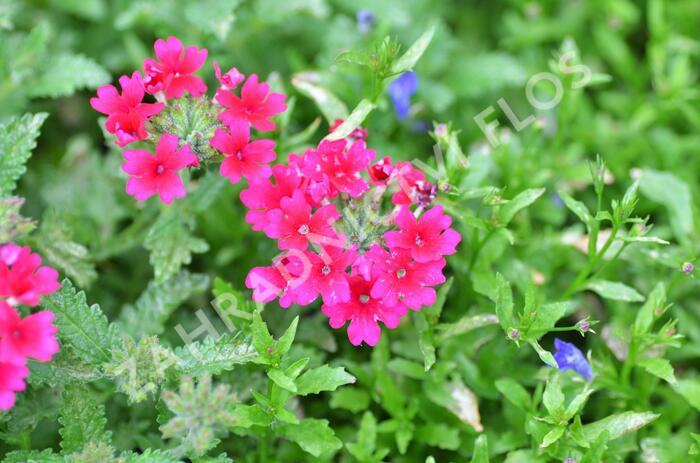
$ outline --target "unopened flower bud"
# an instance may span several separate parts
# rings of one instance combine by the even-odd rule
[[[517,340],[520,339],[521,333],[520,335],[520,331],[514,328],[513,328],[509,331],[508,335],[509,339],[513,340]]]
[[[693,264],[689,262],[684,262],[682,265],[682,271],[687,275],[691,274],[694,270],[694,264]]]
[[[588,332],[590,329],[590,323],[586,319],[579,321],[577,325],[578,329],[582,334]]]

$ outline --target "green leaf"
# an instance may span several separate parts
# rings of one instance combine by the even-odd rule
[[[325,137],[326,140],[339,140],[347,137],[356,129],[361,126],[362,123],[375,106],[372,102],[366,99],[363,99],[341,125]]]
[[[568,313],[575,309],[575,304],[571,302],[554,302],[556,303],[545,304],[535,309],[532,321],[528,328],[528,332],[532,332],[541,335],[545,332],[551,329],[556,325],[557,321],[563,317]]]
[[[672,385],[676,384],[676,379],[674,374],[674,370],[669,360],[662,358],[642,358],[637,361],[637,364],[653,375],[664,380]]]
[[[270,425],[272,418],[263,410],[259,404],[247,405],[237,404],[232,413],[233,417],[233,426],[247,428],[254,426],[261,426],[265,427]]]
[[[256,312],[253,316],[251,327],[252,331],[252,341],[257,353],[266,358],[271,356],[270,350],[274,347],[274,340],[261,316],[260,312]]]
[[[562,414],[565,398],[565,397],[562,391],[557,370],[551,370],[545,389],[543,396],[543,403],[550,416],[557,418]]]
[[[296,394],[297,392],[297,387],[293,379],[286,375],[283,371],[276,368],[273,368],[267,371],[267,376],[276,384],[282,388]]]
[[[531,399],[530,395],[524,387],[512,378],[504,377],[495,382],[496,389],[508,399],[512,403],[521,410],[526,411],[530,409],[531,405]]]
[[[58,329],[58,336],[63,346],[68,346],[73,349],[82,360],[89,364],[100,364],[111,360],[110,350],[120,342],[118,331],[114,325],[109,325],[108,320],[98,305],[88,307],[84,291],[77,292],[70,280],[64,279],[60,290],[43,298],[41,304],[42,308],[53,311],[56,317],[55,324]]]
[[[181,460],[171,455],[168,451],[160,450],[146,449],[143,453],[137,454],[130,452],[123,452],[120,456],[124,461],[124,463],[181,463]]]
[[[356,378],[345,371],[344,367],[331,367],[327,365],[306,371],[303,375],[296,380],[297,387],[299,395],[317,394],[322,391],[334,391],[340,386],[347,384],[355,384]]]
[[[369,405],[371,399],[368,393],[362,389],[350,387],[346,387],[336,391],[332,394],[329,406],[334,409],[339,408],[345,409],[355,413],[365,410]]]
[[[424,32],[399,59],[394,62],[390,71],[394,74],[400,74],[412,70],[431,42],[436,29],[436,26],[432,26]]]
[[[610,439],[610,435],[607,431],[603,431],[595,440],[591,445],[581,461],[581,463],[601,463],[602,459],[607,448],[607,443]]]
[[[661,204],[667,209],[670,216],[671,225],[676,238],[681,241],[687,240],[694,232],[694,218],[691,192],[687,184],[673,174],[668,172],[662,172],[651,170],[645,170],[641,176],[639,185],[641,193],[651,200]]]
[[[438,336],[438,341],[443,342],[452,337],[459,336],[467,333],[479,328],[492,325],[499,323],[498,316],[491,314],[480,314],[476,315],[466,315],[459,319],[457,322],[437,325],[436,329],[442,330]]]
[[[64,390],[63,395],[64,401],[58,421],[62,426],[59,432],[62,438],[61,447],[64,454],[68,454],[81,451],[86,445],[92,443],[96,444],[101,442],[109,444],[112,436],[104,430],[107,422],[104,407],[87,387],[78,383],[74,383]]]
[[[149,231],[144,242],[144,247],[151,252],[149,261],[154,268],[156,282],[163,282],[177,273],[183,265],[191,263],[192,253],[204,253],[210,248],[205,241],[192,235],[193,222],[171,207],[167,212],[162,214],[157,221]]]
[[[589,441],[595,440],[602,432],[609,432],[609,441],[614,440],[630,432],[634,432],[658,418],[661,415],[650,412],[634,412],[628,411],[619,414],[615,414],[595,422],[583,426],[583,433],[585,438]]]
[[[500,209],[499,218],[501,224],[506,225],[510,222],[519,211],[529,206],[545,193],[546,189],[544,188],[535,188],[531,189],[528,189],[520,193],[510,200]]]
[[[50,55],[43,65],[38,78],[33,80],[26,88],[27,95],[31,97],[48,97],[55,98],[70,95],[81,89],[95,89],[110,82],[110,75],[104,68],[91,59],[81,55],[63,53]]]
[[[581,393],[577,394],[574,398],[568,405],[564,414],[563,419],[567,421],[571,420],[574,416],[580,413],[588,399],[588,397],[596,390],[586,387]]]
[[[562,426],[557,426],[553,428],[545,435],[541,444],[540,445],[541,448],[545,448],[549,446],[559,440],[563,435],[566,430],[566,426],[560,425]]]
[[[581,221],[588,226],[590,226],[594,223],[594,219],[585,204],[581,202],[576,200],[567,193],[563,191],[558,191],[559,195],[564,202],[568,209],[575,213]]]
[[[346,119],[348,116],[348,110],[345,104],[340,99],[321,83],[321,75],[315,72],[304,72],[294,74],[292,78],[292,85],[301,93],[314,101],[330,125],[331,125],[338,119]]]
[[[666,301],[666,292],[664,282],[658,282],[648,297],[645,303],[638,312],[635,321],[634,330],[637,335],[648,333],[651,329],[655,319],[656,319],[656,310],[664,308]]]
[[[197,377],[207,374],[217,375],[233,369],[235,365],[248,363],[256,359],[256,352],[248,337],[238,334],[234,335],[225,334],[217,339],[209,337],[200,342],[194,342],[182,347],[175,349],[175,355],[179,358],[178,369],[182,375]]]
[[[696,379],[681,379],[675,384],[674,388],[678,394],[685,398],[688,403],[698,411],[700,411],[700,380]]]
[[[303,420],[297,425],[284,425],[280,427],[280,431],[281,435],[292,441],[297,443],[303,450],[315,457],[319,457],[325,454],[329,454],[338,450],[342,447],[342,442],[336,437],[334,432],[329,426],[329,422],[325,420],[307,418]]]
[[[15,451],[7,454],[1,463],[69,463],[66,457],[60,455],[54,454],[52,450],[48,449],[43,451]]]
[[[134,304],[129,304],[123,307],[119,321],[123,331],[136,339],[148,335],[159,334],[163,332],[165,323],[180,305],[194,295],[203,293],[209,287],[209,276],[202,274],[192,274],[186,271],[182,271],[164,282],[152,281]]]
[[[633,288],[630,287],[622,283],[604,280],[592,280],[586,286],[586,288],[597,293],[604,298],[628,302],[642,302],[645,298]]]
[[[56,211],[48,210],[43,216],[40,226],[39,232],[36,237],[36,245],[42,256],[46,258],[48,262],[61,269],[81,287],[87,287],[97,278],[97,274],[94,263],[88,249],[83,245],[74,241],[74,232],[66,219],[60,217]]]
[[[295,318],[287,329],[279,339],[277,343],[276,350],[276,354],[281,357],[287,353],[291,347],[292,343],[295,338],[298,325],[299,321],[299,316],[296,316]]]
[[[503,330],[507,333],[513,326],[513,297],[511,288],[509,283],[499,272],[496,275],[497,290],[495,302],[496,308],[496,314]]]
[[[473,455],[470,463],[489,463],[489,457],[488,440],[486,435],[482,434],[475,439]]]
[[[40,129],[48,114],[44,113],[33,114],[26,114],[20,117],[13,117],[5,124],[0,124],[0,197],[8,195],[14,191],[17,181],[26,171],[26,163],[36,145],[36,141],[40,133]]]
[[[357,435],[357,442],[351,443],[347,443],[346,447],[351,455],[359,461],[366,461],[371,460],[371,457],[376,448],[377,428],[377,423],[375,417],[370,411],[366,411],[363,415]]]
[[[540,344],[535,340],[530,340],[530,344],[543,362],[553,368],[558,368],[556,361],[551,353],[540,346]]]
[[[456,450],[460,446],[459,430],[456,428],[443,423],[429,423],[418,428],[416,434],[417,440],[431,446],[447,450]]]

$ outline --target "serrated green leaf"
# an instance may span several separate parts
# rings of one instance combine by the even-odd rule
[[[175,349],[175,354],[179,359],[177,367],[181,375],[197,377],[207,374],[217,375],[233,369],[235,365],[248,363],[256,359],[256,352],[248,337],[238,334],[234,335],[224,334],[218,339],[208,337],[200,342],[193,342],[185,346]]]
[[[93,89],[106,84],[110,81],[110,75],[104,68],[91,59],[81,55],[63,53],[49,56],[47,60],[42,66],[38,78],[34,79],[27,87],[26,92],[29,97],[50,97],[54,98],[70,95],[81,89]]]
[[[233,426],[247,428],[254,426],[261,426],[266,427],[272,422],[272,418],[257,404],[249,405],[238,404],[233,411]]]
[[[637,361],[637,364],[653,375],[664,380],[672,385],[676,383],[673,366],[671,364],[666,358],[642,358]]]
[[[15,451],[7,454],[1,463],[69,463],[66,457],[60,455],[54,454],[52,450],[48,449],[43,451]]]
[[[306,371],[303,375],[296,380],[296,383],[299,395],[317,394],[323,391],[334,391],[339,387],[346,384],[355,384],[356,378],[345,371],[344,367],[331,367],[326,364],[320,367]]]
[[[134,304],[127,304],[122,310],[118,321],[124,332],[137,339],[147,335],[161,334],[164,329],[164,325],[174,311],[184,302],[194,295],[203,293],[209,287],[209,276],[202,274],[192,274],[186,271],[182,271],[164,282],[152,281]]]
[[[272,369],[268,370],[267,373],[268,377],[276,384],[282,388],[296,394],[297,392],[297,387],[293,379],[288,376],[282,371],[273,367]]]
[[[645,298],[633,288],[630,287],[620,282],[616,282],[604,280],[592,280],[586,286],[586,288],[597,293],[601,296],[608,299],[617,300],[628,302],[642,302]]]
[[[154,267],[155,281],[163,282],[177,273],[182,266],[191,263],[192,253],[204,253],[210,248],[205,241],[192,235],[193,221],[182,214],[173,209],[169,209],[166,213],[162,214],[150,230],[144,242],[144,247],[151,252],[150,257],[150,263]]]
[[[281,434],[288,439],[296,443],[305,451],[316,457],[334,452],[338,450],[342,447],[342,442],[336,437],[334,432],[329,426],[329,422],[325,420],[307,418],[303,420],[297,425],[285,425],[280,427]]]
[[[142,454],[136,454],[132,452],[125,452],[120,455],[120,458],[124,460],[124,463],[181,463],[181,460],[175,457],[165,450],[160,450],[146,449]]]
[[[97,365],[109,361],[111,357],[110,350],[120,342],[118,331],[114,325],[110,325],[106,317],[98,305],[88,306],[84,291],[77,292],[71,281],[64,279],[60,290],[43,298],[41,303],[41,307],[53,311],[56,317],[55,324],[58,329],[58,337],[62,345],[72,348],[82,360],[89,364]]]
[[[14,191],[17,181],[26,171],[26,163],[36,145],[36,141],[39,136],[41,126],[48,116],[45,112],[36,114],[26,114],[20,117],[13,117],[5,124],[0,124],[0,197],[9,195]]]
[[[518,212],[526,208],[535,202],[547,190],[544,188],[534,188],[532,189],[528,189],[520,193],[510,200],[500,209],[499,218],[501,224],[506,225],[511,222],[511,221]]]
[[[101,442],[107,444],[111,443],[111,434],[105,430],[107,421],[104,407],[87,387],[74,382],[62,392],[64,401],[61,411],[59,422],[62,426],[59,432],[62,438],[61,447],[64,454],[69,454],[80,451],[88,444],[92,443],[97,444]]]

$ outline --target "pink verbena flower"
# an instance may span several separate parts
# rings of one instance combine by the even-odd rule
[[[59,349],[56,337],[57,328],[53,324],[54,316],[53,312],[43,311],[30,315],[22,319],[17,311],[5,302],[0,301],[0,362],[6,362],[16,364],[24,364],[27,358],[32,358],[41,362],[48,362]]]
[[[386,185],[390,180],[395,167],[392,165],[390,157],[387,156],[382,159],[369,167],[368,170],[368,174],[370,178],[370,182],[374,185],[381,186]]]
[[[116,135],[118,145],[122,147],[134,141],[146,139],[148,135],[145,129],[145,123],[149,117],[161,111],[165,105],[161,103],[151,104],[142,102],[145,93],[141,75],[136,70],[131,77],[122,76],[118,79],[122,90],[121,96],[114,85],[107,85],[97,88],[97,98],[91,98],[90,103],[93,109],[108,116],[105,127],[108,132]]]
[[[237,120],[229,124],[230,132],[222,129],[217,129],[211,141],[211,145],[223,153],[225,158],[220,167],[221,176],[227,177],[232,184],[237,183],[243,177],[249,180],[254,180],[268,178],[272,172],[268,164],[276,158],[274,150],[276,142],[269,140],[260,140],[250,141],[250,127],[245,121]]]
[[[337,329],[342,328],[346,321],[350,321],[347,331],[348,337],[351,343],[356,346],[364,342],[371,346],[376,345],[380,338],[381,332],[378,322],[380,321],[388,328],[393,329],[399,325],[401,317],[407,313],[407,307],[400,300],[394,305],[389,305],[381,298],[372,297],[371,292],[373,281],[366,279],[359,275],[353,275],[348,278],[350,290],[350,300],[336,304],[324,304],[321,311],[329,317],[329,323],[332,328]]]
[[[245,78],[243,74],[239,72],[237,68],[234,67],[224,74],[223,74],[217,62],[213,62],[213,66],[215,70],[215,76],[219,81],[223,89],[228,90],[232,90],[236,88]]]
[[[281,307],[286,308],[293,304],[308,305],[316,299],[317,295],[307,289],[302,287],[309,277],[311,270],[311,263],[306,252],[295,250],[289,250],[283,255],[275,259],[272,266],[266,267],[255,267],[248,274],[245,281],[246,287],[253,289],[253,300],[257,302],[270,302],[279,296],[279,303]]]
[[[280,208],[266,212],[264,231],[268,237],[278,239],[279,249],[295,249],[306,250],[309,242],[320,243],[336,237],[336,233],[332,225],[340,216],[335,206],[331,204],[320,207],[312,215],[312,208],[305,199],[304,194],[301,190],[295,190],[291,197],[282,198],[280,202]]]
[[[319,293],[326,304],[336,304],[348,301],[350,297],[350,290],[346,271],[357,258],[358,254],[354,248],[346,249],[336,246],[321,246],[321,255],[311,252],[307,252],[310,262],[310,274],[298,291],[305,291],[308,298],[313,294],[313,301]]]
[[[427,211],[418,220],[407,206],[403,206],[397,216],[396,222],[400,229],[399,231],[389,231],[384,234],[388,248],[402,248],[410,250],[412,257],[418,262],[427,262],[439,259],[443,256],[454,254],[461,239],[460,234],[450,227],[452,220],[450,216],[444,214],[442,206],[436,206]]]
[[[16,398],[14,393],[24,391],[26,387],[24,380],[29,374],[28,368],[22,364],[21,365],[0,361],[0,410],[9,410],[14,406]]]
[[[270,87],[268,83],[258,83],[258,76],[252,73],[245,82],[242,88],[240,97],[229,91],[222,88],[217,89],[215,98],[217,102],[228,108],[218,116],[225,124],[230,125],[234,121],[245,121],[260,131],[272,131],[277,127],[271,118],[287,109],[285,102],[286,95],[278,93],[270,93]]]
[[[388,252],[382,248],[378,244],[374,244],[368,253],[373,262],[373,271],[377,271],[378,275],[372,287],[371,293],[372,297],[381,298],[387,305],[392,306],[401,301],[412,309],[417,310],[423,305],[429,306],[435,302],[436,293],[432,286],[444,283],[445,279],[442,270],[447,262],[443,259],[421,263],[412,259],[410,251],[406,249],[396,248]]]
[[[392,202],[397,205],[409,205],[416,204],[427,205],[434,197],[430,198],[432,184],[425,180],[425,174],[421,171],[417,169],[409,162],[400,162],[396,164],[393,174],[400,188],[392,197]]]
[[[43,295],[51,294],[60,288],[58,281],[58,272],[53,268],[46,266],[41,266],[42,259],[37,253],[31,253],[30,247],[22,247],[11,243],[0,247],[0,299],[5,297],[10,304],[25,304],[31,306],[36,306]]]
[[[134,197],[139,201],[144,201],[157,193],[164,203],[169,204],[176,198],[182,198],[187,194],[178,171],[190,166],[198,165],[198,159],[192,152],[187,144],[178,150],[178,137],[171,134],[164,134],[156,145],[155,156],[150,151],[140,150],[128,150],[123,153],[126,162],[122,164],[122,170],[131,176],[127,183],[126,192]]]
[[[268,211],[279,208],[281,199],[285,197],[291,197],[295,190],[299,189],[302,182],[302,178],[297,170],[283,165],[277,165],[272,168],[272,176],[276,183],[271,182],[269,178],[259,179],[255,179],[249,183],[248,189],[242,191],[240,195],[241,200],[250,210],[246,215],[246,221],[252,225],[253,230],[258,231],[262,231],[266,223],[265,215]]]
[[[305,168],[304,173],[314,180],[323,184],[327,191],[327,198],[334,198],[340,192],[347,193],[354,198],[358,197],[369,189],[369,184],[358,174],[367,168],[376,155],[375,150],[367,149],[364,140],[357,140],[346,150],[347,141],[343,139],[335,141],[322,141],[316,150],[310,150],[305,156]]]
[[[159,92],[164,92],[166,98],[180,98],[185,92],[189,92],[192,96],[199,96],[206,92],[207,88],[203,80],[193,74],[200,69],[206,60],[208,52],[206,49],[199,49],[194,46],[190,46],[183,52],[183,44],[178,38],[170,36],[166,41],[161,39],[155,40],[154,49],[159,62],[149,57],[142,63],[146,76],[144,80],[145,88],[147,92],[154,95]]]

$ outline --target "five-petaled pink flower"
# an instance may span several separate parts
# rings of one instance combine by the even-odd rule
[[[432,286],[444,283],[445,279],[442,270],[446,264],[446,260],[442,259],[422,263],[415,261],[411,256],[411,252],[406,249],[396,248],[388,252],[382,248],[378,244],[374,244],[368,253],[378,274],[371,291],[372,297],[383,299],[384,303],[390,306],[402,302],[412,309],[417,310],[424,306],[430,306],[435,302],[436,293]]]
[[[59,349],[56,337],[57,328],[53,325],[54,313],[50,311],[42,311],[28,316],[22,319],[17,311],[5,302],[0,301],[0,361],[16,364],[24,364],[27,358],[32,358],[41,362],[49,362]]]
[[[347,331],[348,337],[351,343],[356,346],[364,342],[371,346],[376,345],[380,338],[381,332],[378,322],[380,321],[388,328],[393,329],[399,325],[401,317],[405,315],[407,311],[406,305],[399,301],[393,305],[387,305],[382,298],[372,297],[371,292],[373,282],[359,275],[353,275],[348,278],[350,289],[350,297],[348,301],[335,304],[323,304],[322,310],[329,318],[329,323],[332,328],[337,329],[342,328],[346,321],[350,321]]]
[[[169,204],[176,198],[181,198],[186,195],[186,191],[178,171],[190,166],[198,166],[198,159],[192,152],[187,144],[178,150],[178,137],[171,134],[164,134],[156,145],[155,156],[147,150],[128,150],[123,153],[126,162],[122,164],[122,170],[131,176],[127,183],[126,192],[138,200],[143,201],[158,193],[160,198],[164,203]]]
[[[354,247],[347,249],[337,246],[321,246],[321,255],[311,252],[307,252],[310,262],[310,274],[300,289],[308,292],[309,298],[313,293],[313,300],[320,293],[325,304],[336,304],[348,301],[350,297],[350,291],[346,269],[351,266],[358,256]]]
[[[292,249],[274,259],[272,267],[255,267],[248,274],[245,281],[246,287],[253,289],[253,300],[257,302],[270,302],[279,296],[279,303],[281,307],[286,308],[293,304],[307,305],[314,301],[318,294],[303,286],[308,281],[311,270],[311,262],[306,252]]]
[[[230,132],[223,129],[217,129],[211,141],[211,145],[223,153],[225,158],[220,167],[221,175],[228,178],[233,185],[243,177],[249,180],[254,180],[268,178],[272,172],[268,164],[277,157],[274,151],[275,142],[268,140],[260,140],[250,141],[250,127],[245,121],[235,120],[229,125]]]
[[[223,89],[228,90],[232,90],[236,88],[245,78],[243,74],[239,72],[237,68],[234,67],[224,74],[223,74],[217,62],[213,62],[213,66],[215,70],[215,75],[217,79],[220,83]]]
[[[26,387],[24,380],[29,374],[29,369],[23,364],[16,364],[0,361],[0,410],[9,410],[14,406],[16,398],[15,395],[18,392],[24,391]]]
[[[258,78],[256,74],[251,74],[242,86],[240,97],[222,88],[217,89],[215,100],[228,109],[218,116],[225,124],[230,125],[235,121],[245,121],[260,131],[273,131],[277,126],[270,118],[286,110],[285,95],[278,93],[270,93],[270,87],[268,83],[258,83]]]
[[[30,247],[23,247],[11,243],[0,246],[0,299],[5,299],[11,304],[25,304],[31,306],[35,306],[40,302],[41,296],[52,293],[61,287],[57,280],[58,272],[53,268],[46,266],[41,266],[42,259],[37,253],[31,253]]]
[[[280,164],[272,167],[272,176],[276,183],[272,183],[269,178],[260,179],[260,178],[250,181],[248,189],[241,191],[240,198],[244,205],[250,209],[246,215],[246,221],[252,225],[252,229],[256,231],[261,231],[264,229],[266,222],[265,218],[268,211],[279,208],[281,199],[292,195],[301,185],[302,179],[297,170]]]
[[[145,123],[149,117],[161,111],[165,105],[161,103],[152,104],[143,102],[144,88],[140,74],[136,70],[130,79],[128,76],[120,76],[119,81],[122,91],[121,96],[114,85],[106,85],[97,89],[97,97],[90,98],[90,104],[95,110],[108,116],[105,126],[108,132],[116,135],[118,145],[122,147],[134,141],[147,139],[148,135],[145,128]]]
[[[296,249],[303,250],[307,249],[309,241],[315,243],[325,243],[336,238],[336,233],[332,225],[340,216],[334,204],[330,204],[320,207],[312,215],[312,208],[307,202],[301,190],[295,190],[291,197],[286,197],[281,199],[279,208],[267,212],[265,217],[266,223],[264,230],[268,237],[278,239],[279,249]]]
[[[322,141],[316,150],[309,150],[305,155],[304,163],[305,167],[304,173],[312,179],[324,185],[327,198],[334,198],[339,192],[346,193],[355,198],[360,196],[369,189],[369,184],[358,174],[367,168],[376,155],[376,151],[366,148],[365,140],[357,140],[346,150],[347,141],[342,139],[335,141]]]
[[[443,256],[454,254],[457,246],[461,240],[460,234],[450,227],[452,220],[450,216],[444,214],[442,206],[436,206],[428,210],[418,220],[408,207],[403,206],[396,219],[396,223],[400,227],[400,231],[389,231],[384,234],[387,246],[391,248],[404,248],[410,250],[412,257],[418,262],[427,262],[439,259]]]
[[[166,98],[180,98],[185,92],[189,92],[192,96],[199,96],[206,92],[207,88],[203,80],[193,74],[205,63],[208,53],[206,49],[199,49],[194,46],[190,46],[183,52],[183,43],[175,37],[170,37],[165,41],[159,38],[155,43],[154,48],[158,61],[151,58],[144,60],[143,65],[146,76],[144,80],[145,88],[147,92],[154,95],[160,92],[164,92]]]

